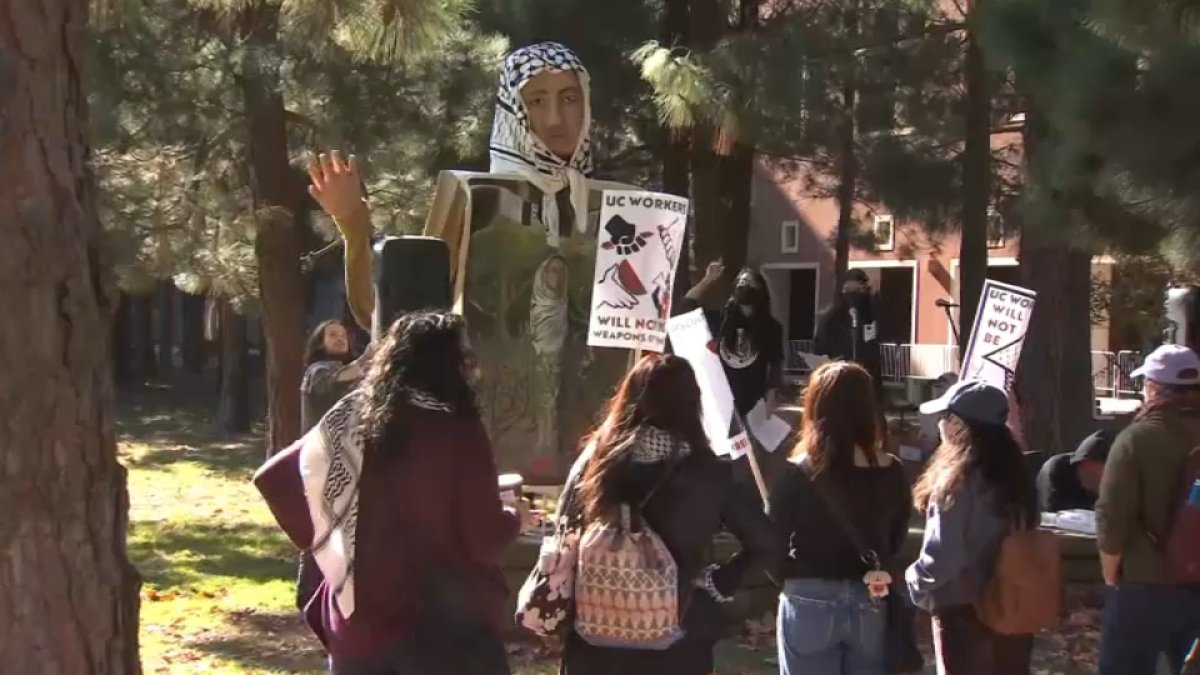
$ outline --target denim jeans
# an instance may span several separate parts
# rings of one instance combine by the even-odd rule
[[[1166,654],[1173,673],[1178,673],[1191,646],[1200,635],[1200,590],[1164,585],[1124,584],[1108,588],[1102,628],[1099,675],[1142,675],[1155,673],[1159,654]]]
[[[884,604],[872,602],[862,581],[833,581],[817,579],[793,579],[786,582],[780,598],[777,633],[780,675],[885,675],[884,654],[886,615]]]

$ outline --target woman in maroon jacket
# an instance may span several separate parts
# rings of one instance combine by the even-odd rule
[[[508,673],[504,647],[498,636],[503,619],[506,589],[501,572],[501,556],[520,531],[519,516],[501,505],[490,444],[475,405],[472,387],[475,367],[460,317],[444,313],[418,313],[398,319],[381,343],[362,387],[339,402],[305,439],[300,462],[314,528],[314,555],[325,579],[317,599],[335,674],[348,675]]]

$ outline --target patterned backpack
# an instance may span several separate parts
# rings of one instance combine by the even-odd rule
[[[621,505],[618,523],[592,523],[585,531],[580,542],[575,587],[575,631],[584,641],[595,646],[639,650],[663,650],[674,644],[684,636],[680,621],[679,577],[676,562],[661,537],[640,519],[640,512],[669,477],[679,460],[664,471],[664,475],[639,506],[637,518],[628,504]]]

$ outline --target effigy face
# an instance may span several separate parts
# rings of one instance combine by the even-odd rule
[[[582,436],[589,430],[628,367],[628,350],[590,348],[586,346],[602,189],[630,189],[622,185],[589,181],[589,208],[582,225],[564,223],[558,237],[549,237],[540,215],[543,194],[521,178],[483,174],[461,174],[460,185],[470,197],[464,200],[462,235],[450,245],[460,264],[459,302],[482,373],[478,388],[480,407],[491,438],[499,471],[523,473],[528,483],[558,483],[565,477]]]

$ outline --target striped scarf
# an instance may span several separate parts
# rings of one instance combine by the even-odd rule
[[[300,470],[314,530],[311,552],[329,586],[344,617],[349,618],[355,610],[354,569],[359,487],[362,472],[365,443],[360,416],[367,401],[366,391],[359,389],[346,396],[333,406],[315,427],[305,435],[300,453]],[[408,391],[407,403],[421,409],[452,413],[452,407],[423,392]]]

